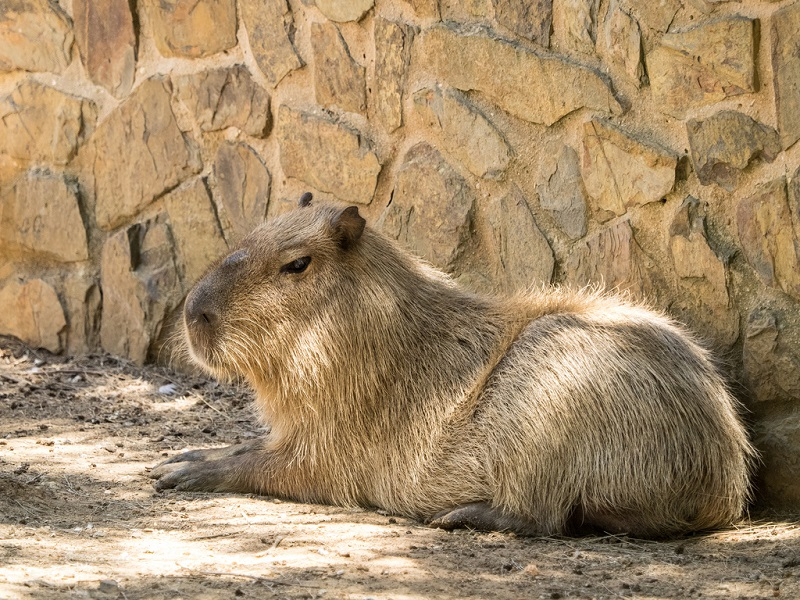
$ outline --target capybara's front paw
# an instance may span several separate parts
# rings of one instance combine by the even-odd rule
[[[149,475],[156,480],[154,484],[157,490],[174,489],[180,491],[209,492],[231,492],[240,491],[231,475],[231,464],[226,460],[209,461],[165,462],[155,467]]]
[[[154,478],[158,478],[159,468],[165,465],[177,463],[214,461],[243,454],[260,448],[262,444],[261,440],[257,439],[249,442],[236,444],[221,448],[201,449],[184,452],[176,455],[160,463],[150,472],[150,476]]]

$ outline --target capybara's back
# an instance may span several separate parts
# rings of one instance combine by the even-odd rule
[[[198,283],[187,298],[184,318],[190,354],[207,370],[223,377],[244,377],[255,389],[260,410],[271,430],[264,440],[223,449],[199,450],[175,456],[152,471],[159,488],[271,494],[311,502],[378,507],[447,528],[463,526],[538,534],[559,534],[583,524],[643,536],[664,536],[728,525],[741,516],[748,499],[750,469],[755,455],[737,414],[737,406],[706,351],[670,319],[618,297],[591,292],[549,289],[505,299],[471,294],[367,226],[355,207],[310,206],[306,196],[298,209],[258,228]]]
[[[752,450],[739,419],[734,401],[706,352],[669,319],[615,298],[560,290],[530,296],[528,301],[535,307],[541,304],[561,304],[564,309],[541,316],[528,324],[495,369],[485,388],[476,416],[476,425],[486,434],[493,493],[492,503],[526,518],[537,533],[560,533],[569,525],[591,524],[612,532],[626,532],[641,536],[657,536],[726,526],[741,516],[748,494]]]

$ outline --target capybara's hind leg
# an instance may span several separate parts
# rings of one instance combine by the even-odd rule
[[[428,526],[451,530],[458,528],[465,528],[486,531],[511,531],[524,534],[533,534],[538,533],[537,528],[530,521],[505,513],[500,509],[483,502],[476,502],[441,511],[432,517],[428,524]]]

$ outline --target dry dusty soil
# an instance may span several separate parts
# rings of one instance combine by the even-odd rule
[[[800,522],[752,519],[729,531],[662,542],[636,540],[621,535],[574,538],[522,538],[510,534],[431,530],[412,520],[371,511],[302,504],[266,497],[155,492],[147,472],[152,465],[182,449],[229,444],[258,435],[247,391],[157,368],[139,368],[102,355],[67,362],[0,338],[0,598],[192,599],[221,598],[492,598],[800,598]]]

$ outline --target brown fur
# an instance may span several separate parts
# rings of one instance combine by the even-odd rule
[[[553,535],[567,531],[572,516],[610,531],[655,537],[728,525],[740,517],[748,498],[750,466],[755,455],[737,415],[737,405],[703,348],[670,319],[614,296],[558,289],[538,290],[509,299],[472,295],[365,225],[355,209],[308,205],[258,227],[235,252],[200,281],[187,299],[186,327],[191,355],[209,371],[221,377],[244,377],[256,390],[259,409],[272,431],[257,445],[179,455],[154,470],[160,488],[252,492],[322,503],[369,506],[451,527],[463,525]],[[312,257],[303,273],[285,272],[284,266],[301,257]]]

